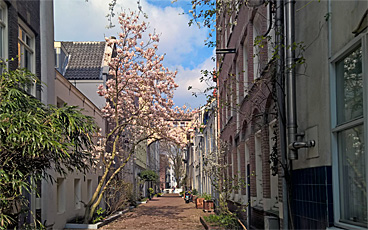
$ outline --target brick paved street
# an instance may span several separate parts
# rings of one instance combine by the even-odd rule
[[[147,203],[139,205],[139,206],[116,220],[100,229],[108,230],[106,229],[148,229],[152,230],[165,229],[204,229],[200,222],[199,217],[207,214],[200,209],[196,209],[194,203],[185,203],[183,199],[176,194],[166,194],[162,197],[154,198]]]

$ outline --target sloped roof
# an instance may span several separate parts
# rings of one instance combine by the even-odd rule
[[[62,44],[70,56],[65,74],[65,78],[69,80],[96,80],[101,79],[102,65],[104,54],[105,46],[106,42],[62,42]]]

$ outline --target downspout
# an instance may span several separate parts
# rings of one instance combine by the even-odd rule
[[[294,146],[297,140],[296,138],[297,134],[297,119],[296,96],[296,82],[295,59],[295,0],[285,0],[285,19],[286,31],[285,29],[286,37],[286,55],[285,59],[286,63],[286,70],[287,90],[286,94],[287,100],[287,125],[288,143]],[[282,204],[288,206],[290,216],[287,217],[290,218],[290,229],[294,229],[293,224],[292,216],[290,208],[291,203],[290,199],[291,187],[292,187],[291,182],[292,160],[298,159],[298,148],[292,147],[291,148],[289,144],[289,149],[287,157],[288,169],[288,174],[286,179],[287,185],[288,202]]]
[[[277,61],[276,90],[277,95],[278,113],[278,122],[279,126],[280,142],[281,162],[283,166],[282,186],[282,190],[283,198],[282,196],[283,208],[283,229],[287,230],[289,229],[288,224],[288,195],[287,182],[286,177],[288,173],[287,155],[286,128],[285,95],[284,89],[285,85],[284,74],[284,52],[285,52],[283,44],[284,44],[284,9],[283,0],[276,0],[276,42],[278,54],[279,57]]]
[[[286,64],[287,72],[286,70],[287,78],[287,109],[288,117],[287,121],[288,137],[288,142],[292,143],[296,142],[297,128],[296,98],[295,61],[295,51],[294,47],[295,37],[295,11],[294,7],[295,3],[295,0],[286,0],[285,6],[286,24]],[[297,149],[293,149],[289,148],[289,155],[288,153],[289,160],[293,160],[298,159]]]

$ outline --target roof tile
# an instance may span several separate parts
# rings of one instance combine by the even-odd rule
[[[61,42],[70,56],[65,74],[65,77],[69,80],[96,80],[101,79],[102,63],[104,56],[105,42]]]

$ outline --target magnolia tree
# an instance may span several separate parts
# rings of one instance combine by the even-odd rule
[[[98,143],[95,147],[94,158],[103,172],[101,179],[90,201],[86,205],[84,223],[90,222],[97,207],[103,198],[106,189],[114,178],[118,175],[132,157],[136,146],[140,143],[147,140],[166,139],[179,144],[186,144],[181,129],[173,128],[173,121],[179,117],[184,118],[191,115],[190,109],[174,107],[173,96],[174,91],[178,86],[174,81],[176,74],[163,66],[164,56],[156,53],[158,48],[159,36],[155,33],[147,35],[147,23],[139,21],[139,15],[133,12],[119,14],[119,21],[122,31],[117,38],[106,38],[107,45],[114,51],[106,55],[106,59],[109,63],[110,71],[106,86],[102,85],[98,86],[98,94],[106,98],[107,102],[102,110],[109,123],[109,129],[105,137],[101,137]]]

